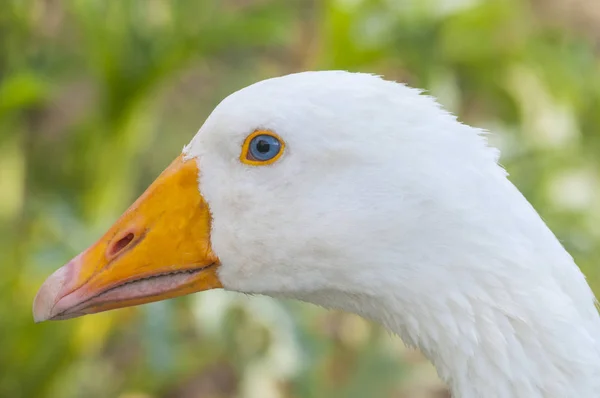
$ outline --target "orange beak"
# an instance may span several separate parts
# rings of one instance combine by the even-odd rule
[[[67,319],[87,314],[162,300],[199,291],[222,287],[217,274],[219,260],[211,250],[210,241],[211,218],[208,206],[198,190],[198,169],[195,159],[186,160],[180,155],[156,180],[147,190],[122,216],[99,241],[58,270],[45,281],[34,300],[33,311],[35,321]]]

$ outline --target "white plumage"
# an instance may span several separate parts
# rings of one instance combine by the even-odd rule
[[[201,172],[199,184],[213,214],[211,243],[222,264],[218,276],[226,289],[300,299],[331,308],[345,309],[382,323],[409,344],[419,347],[432,361],[457,398],[600,397],[600,322],[593,294],[578,267],[520,192],[507,180],[505,171],[497,164],[498,151],[488,147],[481,131],[460,123],[432,99],[411,88],[369,75],[340,72],[307,72],[259,82],[229,96],[214,111],[183,153],[197,159]],[[285,154],[274,165],[254,168],[239,162],[240,147],[247,135],[258,128],[275,131],[286,143]]]

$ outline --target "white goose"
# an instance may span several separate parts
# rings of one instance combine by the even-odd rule
[[[308,72],[262,81],[229,96],[213,112],[181,155],[98,242],[49,277],[34,300],[35,321],[67,318],[222,287],[229,290],[295,298],[327,307],[350,311],[379,322],[425,353],[457,398],[600,397],[600,321],[593,294],[576,264],[519,191],[507,180],[505,171],[497,164],[498,151],[488,147],[481,131],[460,123],[433,100],[416,90],[369,75],[340,72]]]

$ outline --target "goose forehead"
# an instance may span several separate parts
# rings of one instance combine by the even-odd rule
[[[395,141],[406,126],[430,121],[432,110],[440,120],[446,116],[431,98],[420,95],[420,91],[393,82],[385,81],[376,76],[341,72],[306,72],[265,80],[233,93],[222,101],[209,116],[192,142],[193,146],[237,148],[246,135],[257,129],[275,130],[287,141],[297,141],[293,145],[299,145],[308,138],[336,146],[333,141],[364,145],[364,140],[371,140],[373,135],[377,134],[379,141],[392,134]]]

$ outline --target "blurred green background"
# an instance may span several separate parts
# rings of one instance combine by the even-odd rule
[[[342,69],[375,73],[428,90],[467,123],[491,130],[490,141],[503,150],[502,162],[514,182],[532,202],[582,267],[595,291],[600,295],[600,3],[596,0],[285,0],[145,0],[2,0],[0,18],[0,397],[180,398],[375,397],[441,398],[448,395],[431,366],[416,352],[407,349],[379,327],[352,315],[325,311],[305,304],[214,292],[62,322],[33,325],[30,307],[36,291],[46,276],[97,239],[189,141],[214,106],[229,93],[261,79],[308,69]]]

